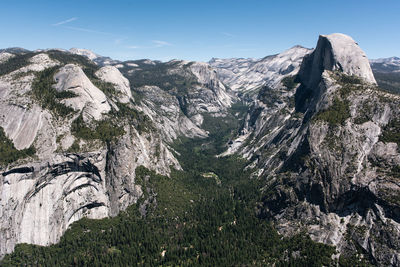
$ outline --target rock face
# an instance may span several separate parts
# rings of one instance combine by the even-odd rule
[[[44,245],[56,243],[71,223],[84,217],[99,218],[116,215],[143,196],[143,188],[135,178],[136,167],[142,166],[167,176],[172,168],[182,169],[170,145],[179,137],[205,137],[209,134],[203,128],[203,122],[210,117],[224,117],[233,103],[241,98],[250,105],[241,131],[229,144],[227,151],[221,156],[237,153],[248,159],[257,176],[264,181],[261,200],[257,207],[258,217],[271,219],[280,233],[288,236],[305,230],[313,240],[336,246],[341,255],[355,257],[357,261],[363,257],[378,265],[400,265],[400,160],[399,140],[400,123],[400,96],[379,90],[365,54],[351,38],[343,34],[321,35],[314,50],[296,46],[280,54],[259,59],[214,59],[207,63],[174,60],[169,62],[142,60],[121,62],[98,56],[91,51],[75,49],[69,51],[43,50],[33,52],[19,49],[0,50],[0,125],[17,150],[35,147],[35,155],[0,166],[0,257],[12,251],[15,245],[22,242]],[[35,86],[42,74],[50,73],[46,80],[51,82],[42,88],[53,94],[43,99],[34,97]],[[55,102],[68,112],[63,115],[53,108]]]
[[[378,89],[365,55],[350,37],[339,34],[320,36],[316,49],[303,60],[297,79],[297,86],[289,88],[282,85],[272,88],[266,87],[261,90],[247,117],[246,123],[242,133],[232,145],[230,152],[239,151],[252,162],[252,166],[258,170],[257,174],[265,181],[263,200],[259,207],[259,216],[273,219],[278,230],[285,235],[291,235],[302,230],[307,231],[313,240],[335,245],[342,255],[349,256],[356,250],[377,265],[398,265],[400,258],[400,204],[395,196],[399,194],[398,167],[400,157],[397,139],[392,134],[399,126],[398,115],[399,96],[386,93]]]
[[[19,65],[3,68],[0,77],[0,125],[17,150],[34,147],[36,151],[34,157],[22,159],[0,167],[0,257],[11,252],[17,243],[47,245],[57,242],[71,223],[84,217],[95,218],[114,216],[142,197],[142,186],[135,181],[135,171],[138,166],[143,166],[163,175],[169,175],[171,168],[182,169],[169,145],[180,136],[195,137],[207,137],[207,132],[201,128],[204,113],[223,117],[235,98],[227,90],[215,71],[206,63],[175,61],[164,63],[146,60],[135,63],[117,63],[126,76],[116,67],[98,61],[103,58],[85,50],[62,51],[58,50],[39,50],[35,52],[24,51],[17,53],[1,52],[1,64],[7,64],[10,59],[20,61]],[[146,79],[139,87],[136,78],[147,66],[151,66],[151,74],[155,81],[158,76],[152,72],[162,67],[161,77],[165,83],[152,84],[153,79]],[[42,86],[41,90],[48,90],[52,95],[41,94],[39,98],[33,97],[38,79],[44,75],[50,75],[46,79],[52,82],[46,86]],[[55,102],[70,113],[60,114],[53,107]],[[108,134],[117,134],[116,138],[101,139]],[[84,56],[70,57],[71,53]],[[110,60],[108,64],[116,63]],[[172,86],[167,86],[176,81]]]
[[[96,72],[96,76],[102,80],[113,84],[118,93],[118,97],[119,101],[123,103],[127,103],[132,99],[132,95],[129,82],[120,72],[118,69],[112,66],[105,66],[100,69]]]
[[[209,64],[205,63],[174,60],[164,63],[158,61],[144,60],[130,61],[117,64],[118,68],[130,82],[133,92],[139,95],[142,100],[139,108],[155,122],[155,125],[161,129],[165,139],[171,141],[181,135],[193,137],[204,137],[208,134],[201,128],[204,114],[211,116],[224,116],[231,105],[237,99],[232,92],[228,90],[220,80],[218,75],[215,70],[211,68]],[[152,77],[155,76],[152,80],[146,77]]]
[[[325,35],[320,35],[317,46],[313,53],[305,57],[303,64],[299,73],[299,77],[304,85],[309,87],[316,86],[320,81],[323,70],[338,71],[348,75],[353,75],[364,78],[365,81],[371,83],[376,83],[368,60],[365,54],[351,37],[343,34],[335,33],[337,34]]]
[[[98,78],[88,77],[82,69],[94,66],[88,61],[83,65],[71,64],[54,60],[48,56],[56,53],[38,52],[28,56],[18,54],[11,56],[26,60],[22,68],[11,70],[0,77],[0,125],[18,150],[33,146],[36,150],[35,157],[23,159],[0,167],[0,256],[11,252],[16,244],[22,242],[43,245],[56,243],[71,223],[84,217],[99,218],[116,215],[142,196],[141,186],[135,182],[135,171],[137,166],[144,166],[166,176],[172,167],[180,169],[179,164],[162,136],[168,135],[164,128],[151,126],[143,127],[153,123],[137,111],[144,108],[134,105],[127,79],[114,67],[102,67],[95,72]],[[53,67],[57,68],[53,77],[48,78],[53,81],[52,87],[57,93],[70,92],[72,96],[63,97],[58,103],[72,108],[73,114],[66,116],[61,116],[32,97],[33,85],[39,72]],[[123,127],[123,132],[116,140],[106,143],[100,140],[85,139],[74,132],[72,125],[81,114],[83,118],[81,127],[93,128],[99,120],[110,121],[118,121],[118,127]],[[133,115],[125,117],[114,115],[122,107]],[[59,52],[61,58],[69,56],[64,52]],[[101,84],[103,91],[93,84]]]
[[[222,81],[230,87],[233,91],[251,92],[260,88],[261,86],[266,85],[270,87],[274,87],[278,85],[283,77],[297,73],[304,56],[311,52],[311,50],[300,46],[296,46],[277,55],[269,56],[262,59],[213,59],[209,62],[212,67],[215,67]]]
[[[65,91],[71,92],[77,95],[77,97],[69,98],[62,101],[66,106],[72,107],[74,110],[83,111],[84,118],[86,121],[95,120],[99,120],[102,118],[102,114],[108,113],[111,109],[111,108],[104,93],[94,85],[92,83],[79,66],[68,64],[61,68],[59,72],[54,76],[57,83],[55,86],[56,90],[60,92]]]

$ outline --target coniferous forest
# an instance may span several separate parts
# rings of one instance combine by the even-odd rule
[[[184,171],[173,171],[170,177],[161,176],[143,167],[136,168],[136,181],[142,186],[144,195],[139,201],[117,216],[100,220],[82,219],[72,224],[59,243],[46,247],[24,244],[17,245],[13,253],[5,256],[0,265],[5,266],[187,266],[275,265],[280,266],[326,266],[338,262],[332,259],[336,248],[313,242],[306,234],[300,233],[291,237],[284,237],[278,234],[271,221],[257,217],[257,204],[260,200],[260,180],[251,177],[252,170],[248,168],[243,171],[247,161],[235,156],[225,157],[216,157],[223,149],[223,145],[240,124],[232,118],[223,120],[210,117],[206,117],[204,124],[211,133],[207,139],[180,139],[174,144]],[[239,112],[242,107],[234,106],[232,114]],[[348,265],[350,259],[340,259],[341,264]]]

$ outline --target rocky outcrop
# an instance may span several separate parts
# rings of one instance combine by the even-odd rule
[[[20,52],[4,51],[0,53],[0,65],[14,59],[26,61],[0,75],[0,125],[17,150],[35,147],[35,155],[0,167],[0,256],[12,251],[15,245],[22,242],[44,245],[56,243],[71,223],[84,217],[95,218],[114,216],[142,197],[144,188],[135,178],[136,167],[142,166],[167,176],[172,168],[181,169],[180,165],[174,155],[171,145],[179,136],[194,137],[205,137],[209,134],[202,127],[207,116],[224,117],[233,103],[241,97],[245,97],[250,106],[239,135],[229,142],[229,148],[223,155],[238,153],[251,162],[249,166],[263,182],[262,197],[257,207],[258,217],[272,219],[280,233],[288,236],[305,230],[315,241],[334,245],[342,256],[368,259],[378,265],[399,265],[400,259],[399,144],[398,133],[400,129],[399,112],[400,96],[379,90],[365,54],[351,38],[342,34],[320,36],[316,49],[312,50],[297,46],[280,54],[260,59],[213,59],[210,64],[175,60],[168,62],[145,60],[118,62],[106,59],[85,50]],[[62,116],[32,96],[32,86],[39,72],[50,69],[56,74],[48,80],[55,82],[50,87],[59,94],[58,103],[73,109],[68,115]]]
[[[299,72],[299,77],[304,85],[309,87],[316,86],[321,79],[321,75],[324,70],[339,71],[348,75],[354,75],[363,78],[365,82],[376,84],[368,59],[365,54],[354,40],[350,37],[346,35],[338,33],[328,35],[321,35],[319,38],[316,49],[309,55],[305,57]]]
[[[169,144],[181,136],[194,137],[207,137],[207,132],[201,128],[204,114],[215,116],[224,116],[234,99],[213,69],[206,63],[175,61],[165,63],[143,60],[136,63],[128,62],[111,66],[96,60],[105,59],[88,51],[74,49],[70,51],[52,50],[43,50],[21,54],[1,54],[5,64],[11,57],[16,57],[22,67],[16,68],[0,76],[0,125],[17,150],[35,148],[35,155],[0,167],[0,256],[11,252],[17,243],[48,245],[57,242],[70,224],[84,217],[97,219],[116,215],[142,197],[142,185],[135,180],[135,169],[140,165],[163,175],[169,175],[171,168],[182,169]],[[147,67],[154,78],[139,86],[136,79]],[[39,90],[47,90],[45,98],[33,97],[34,86],[41,86]],[[67,110],[65,114],[53,109],[55,103]],[[101,136],[117,134],[102,140]],[[159,79],[163,82],[151,84]],[[95,130],[104,132],[94,134]]]
[[[0,167],[0,256],[12,252],[16,243],[25,243],[47,245],[57,242],[71,223],[84,217],[101,218],[114,215],[136,201],[142,196],[142,189],[135,179],[135,171],[138,166],[144,166],[160,174],[168,175],[171,167],[180,169],[179,163],[171,152],[161,132],[138,110],[142,109],[133,105],[128,81],[113,67],[104,67],[96,71],[99,81],[86,75],[82,68],[94,68],[89,61],[87,65],[69,64],[51,59],[45,51],[26,59],[25,66],[0,77],[0,125],[15,147],[19,150],[34,146],[36,153],[32,158],[26,158]],[[73,108],[73,114],[66,116],[59,115],[32,96],[32,87],[38,72],[55,66],[54,77],[47,78],[54,81],[53,87],[56,92],[72,92],[63,98],[58,102]],[[105,123],[112,121],[116,126],[124,128],[118,138],[107,141],[87,139],[74,132],[72,125],[80,114],[84,115],[81,127],[93,128],[100,119]],[[130,115],[125,117],[114,114],[121,114],[120,107]],[[58,57],[63,58],[69,54],[63,54]],[[94,82],[104,87],[94,86]],[[65,53],[59,51],[50,53]]]
[[[219,79],[218,74],[207,63],[193,62],[174,60],[164,63],[158,61],[144,60],[138,60],[121,63],[116,65],[121,72],[129,79],[134,92],[138,95],[141,100],[139,105],[139,109],[149,116],[152,120],[156,121],[155,125],[159,128],[165,139],[171,141],[181,135],[192,137],[204,137],[208,135],[201,127],[204,119],[202,115],[206,114],[212,116],[225,116],[227,111],[233,102],[237,99],[225,86]],[[143,78],[155,75],[154,79],[145,79]]]
[[[71,92],[77,96],[75,97],[64,99],[61,102],[70,107],[77,111],[83,111],[83,116],[86,121],[95,120],[100,120],[103,114],[108,113],[111,109],[111,108],[104,93],[94,85],[79,66],[72,64],[67,64],[59,70],[59,72],[54,76],[56,83],[55,87],[58,92],[66,91]]]
[[[13,54],[5,52],[1,52],[0,55],[0,63],[2,63],[6,62],[6,61],[14,56]]]
[[[132,95],[129,82],[127,78],[125,78],[117,68],[113,66],[106,66],[101,68],[96,72],[96,76],[102,80],[109,83],[113,84],[115,89],[117,92],[117,98],[119,102],[123,103],[127,103],[132,99]]]
[[[311,50],[300,46],[296,46],[279,54],[271,56],[268,56],[262,59],[213,59],[208,63],[216,69],[222,81],[226,84],[233,90],[239,92],[251,92],[259,89],[264,85],[271,87],[277,87],[284,76],[292,75],[297,73],[304,56],[311,52]]]
[[[316,49],[303,60],[297,79],[298,85],[290,90],[283,90],[279,87],[262,89],[246,120],[245,126],[242,132],[242,144],[235,148],[251,161],[258,171],[257,175],[265,180],[264,195],[263,200],[259,207],[259,216],[273,219],[278,230],[285,235],[291,235],[300,231],[307,231],[313,240],[335,245],[343,257],[366,257],[372,262],[379,265],[398,265],[400,257],[400,245],[397,241],[400,236],[399,203],[394,196],[399,194],[398,174],[397,170],[399,155],[397,139],[391,137],[390,131],[397,127],[399,113],[398,108],[400,97],[382,91],[377,88],[366,56],[350,37],[339,34],[320,36]]]

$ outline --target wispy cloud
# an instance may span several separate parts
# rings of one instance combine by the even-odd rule
[[[107,35],[113,35],[112,33],[100,31],[90,29],[86,28],[77,27],[67,26],[63,26],[63,28],[64,28],[72,30],[85,32],[92,33]]]
[[[236,35],[226,32],[222,32],[221,34],[228,37],[236,37]]]
[[[161,47],[168,46],[172,46],[172,44],[168,42],[164,41],[156,40],[151,41],[155,44],[155,47]]]
[[[154,45],[144,46],[140,46],[134,45],[126,46],[126,48],[131,49],[148,49],[159,48],[168,46],[172,46],[174,45],[170,43],[165,41],[158,40],[154,40],[150,42]]]
[[[55,26],[58,26],[66,24],[77,20],[79,18],[73,17],[72,18],[62,21],[58,22],[54,24],[51,25]]]

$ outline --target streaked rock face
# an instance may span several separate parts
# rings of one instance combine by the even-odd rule
[[[336,33],[329,35],[321,35],[319,38],[316,49],[304,59],[301,69],[299,73],[299,77],[304,85],[310,87],[317,86],[321,78],[321,75],[324,70],[335,71],[339,71],[348,75],[354,75],[363,78],[365,82],[376,84],[368,59],[365,54],[354,40],[350,37],[343,34]]]
[[[135,182],[135,167],[143,166],[167,176],[171,168],[181,168],[170,147],[171,143],[181,136],[192,137],[206,137],[208,133],[201,127],[205,116],[224,117],[230,106],[245,94],[249,107],[243,127],[223,155],[237,153],[248,159],[256,170],[256,175],[266,182],[262,190],[263,197],[257,208],[259,217],[272,219],[282,234],[291,235],[305,229],[313,240],[333,245],[344,255],[360,249],[380,265],[400,265],[400,213],[398,171],[400,160],[399,146],[396,142],[384,141],[382,137],[391,124],[398,122],[400,97],[379,90],[364,52],[350,37],[342,34],[321,35],[314,50],[296,46],[280,54],[260,59],[212,59],[209,64],[176,60],[164,63],[158,61],[144,60],[121,62],[99,56],[90,51],[77,49],[58,53],[83,55],[97,64],[93,77],[85,75],[82,65],[53,59],[50,52],[40,50],[34,53],[26,65],[0,77],[0,125],[18,150],[33,146],[37,149],[34,157],[20,160],[0,169],[0,256],[12,251],[15,245],[22,242],[44,245],[56,243],[71,223],[84,217],[99,218],[116,215],[143,196],[141,185]],[[60,117],[43,108],[31,97],[32,85],[36,72],[55,66],[59,68],[54,76],[54,88],[58,91],[70,91],[77,95],[60,101],[76,111],[70,116]],[[99,140],[83,140],[75,136],[70,126],[81,112],[88,127],[100,120],[122,120],[123,134],[107,145]],[[147,117],[150,127],[144,132],[137,122],[132,123],[114,116],[121,106],[133,109]],[[0,55],[0,65],[18,54],[3,51]],[[112,91],[105,94],[93,79],[111,86]],[[140,80],[142,74],[151,75],[153,70],[157,75],[145,82]],[[77,142],[81,149],[73,153],[67,151]]]
[[[98,67],[94,74],[110,91],[106,95],[83,70],[86,66],[51,59],[52,53],[60,53],[60,59],[68,57],[68,52],[51,50],[34,52],[24,66],[0,77],[0,125],[18,150],[34,146],[37,152],[34,157],[21,160],[0,168],[0,256],[11,252],[16,244],[21,242],[43,245],[56,243],[71,223],[84,217],[93,218],[102,218],[116,215],[142,196],[142,188],[135,180],[135,171],[138,166],[143,166],[163,175],[169,175],[171,167],[181,169],[180,165],[168,145],[180,136],[197,137],[204,137],[208,134],[201,128],[202,112],[209,112],[222,117],[231,104],[233,96],[227,93],[225,86],[219,81],[215,72],[207,63],[193,63],[190,68],[183,63],[167,65],[167,71],[195,79],[185,96],[188,113],[184,114],[180,101],[175,95],[156,86],[144,86],[136,90],[144,98],[139,102],[133,98],[129,81],[115,66]],[[55,75],[49,79],[54,81],[53,88],[58,92],[71,92],[75,95],[58,101],[76,112],[64,118],[42,107],[32,96],[32,85],[36,73],[52,67],[56,67]],[[107,145],[98,140],[86,140],[77,138],[72,131],[71,124],[79,115],[83,114],[83,122],[90,127],[98,121],[120,120],[125,133]],[[134,109],[148,117],[147,123],[152,126],[145,131],[139,127],[141,122],[133,125],[113,115],[122,104],[127,108]],[[15,55],[4,52],[0,54],[3,63]],[[75,142],[80,145],[80,150],[73,153],[68,152]],[[91,53],[75,50],[70,52],[91,57]],[[149,65],[157,64],[151,61],[145,61]],[[129,67],[137,67],[130,63]]]
[[[398,265],[400,258],[400,243],[396,241],[400,239],[400,204],[394,196],[400,194],[400,187],[396,181],[398,174],[386,170],[396,169],[400,161],[399,145],[394,142],[382,142],[381,138],[390,122],[396,121],[399,116],[400,97],[380,91],[377,87],[365,55],[350,37],[339,34],[321,36],[314,52],[305,57],[300,69],[298,79],[301,83],[291,90],[282,90],[283,85],[272,88],[264,87],[260,92],[248,115],[246,123],[241,135],[233,143],[230,152],[238,151],[250,160],[257,169],[259,176],[265,179],[265,195],[258,215],[275,220],[278,230],[285,235],[291,235],[303,229],[307,231],[315,241],[335,245],[342,254],[352,253],[358,246],[379,265]],[[384,235],[391,235],[390,241],[383,243],[377,242]]]
[[[57,91],[69,91],[75,93],[77,97],[61,100],[65,105],[71,107],[77,111],[83,111],[83,116],[86,121],[95,120],[100,120],[103,114],[108,113],[111,109],[111,108],[104,93],[94,85],[92,83],[79,66],[72,64],[67,64],[59,70],[59,71],[54,77],[56,83],[55,87]]]
[[[100,69],[96,72],[96,76],[100,78],[102,80],[113,84],[118,93],[118,100],[122,103],[127,103],[131,100],[132,96],[132,95],[129,82],[120,72],[116,67],[112,66],[105,66]]]
[[[264,85],[271,87],[275,87],[278,86],[282,78],[289,75],[297,74],[299,68],[304,56],[310,53],[312,50],[300,46],[296,46],[277,55],[269,56],[262,59],[212,59],[209,64],[216,69],[221,80],[231,88],[232,90],[240,92],[251,92],[258,89]]]

